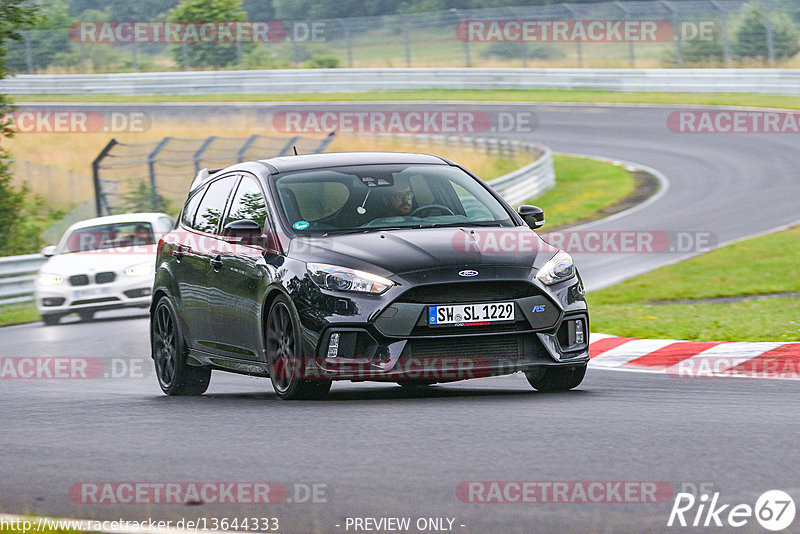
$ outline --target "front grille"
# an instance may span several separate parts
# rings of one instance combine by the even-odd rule
[[[396,301],[403,302],[427,304],[452,304],[474,302],[503,301],[540,294],[534,285],[524,282],[492,281],[490,282],[464,282],[418,286],[410,289],[401,295]]]
[[[71,304],[76,306],[78,305],[93,304],[109,302],[119,301],[119,298],[115,297],[101,297],[103,298],[86,299],[73,301]]]
[[[113,272],[102,272],[95,275],[95,283],[99,284],[112,283],[116,278],[116,274]]]
[[[484,360],[488,362],[515,360],[519,358],[521,351],[521,335],[507,335],[491,336],[466,336],[447,338],[434,338],[409,340],[402,354],[403,357],[420,359],[445,357],[461,359]]]
[[[89,277],[85,273],[80,275],[74,275],[69,277],[69,281],[70,285],[75,286],[84,286],[89,284]]]

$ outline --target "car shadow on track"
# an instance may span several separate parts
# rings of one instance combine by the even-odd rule
[[[321,404],[343,401],[415,401],[429,399],[452,399],[475,398],[488,399],[521,398],[554,399],[559,398],[570,399],[585,398],[591,395],[591,391],[579,389],[560,393],[544,393],[533,390],[520,389],[460,387],[454,386],[413,389],[387,385],[383,387],[378,386],[366,387],[350,387],[337,390],[335,386],[324,400],[310,401],[281,401],[289,405],[316,403]],[[206,393],[202,398],[203,402],[228,403],[254,402],[279,401],[279,397],[272,390],[261,393],[254,392],[240,393]],[[166,396],[160,396],[155,399],[164,402],[177,400]],[[190,402],[196,402],[199,398],[185,398]]]

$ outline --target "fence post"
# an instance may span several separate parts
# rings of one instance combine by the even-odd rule
[[[635,67],[635,52],[634,45],[633,41],[628,41],[629,57],[630,67],[633,68]],[[627,20],[629,17],[629,11],[619,0],[613,3],[623,14],[623,18]]]
[[[107,202],[104,202],[105,196],[99,176],[100,163],[109,153],[114,146],[119,143],[113,137],[92,162],[92,169],[93,181],[95,192],[95,207],[97,216],[103,216],[103,203],[107,206]]]
[[[153,211],[158,211],[160,208],[160,204],[158,196],[157,187],[155,176],[155,158],[172,139],[172,137],[166,137],[161,140],[151,153],[149,154],[147,159],[150,183],[151,187],[151,194],[153,209]]]
[[[409,69],[411,66],[411,58],[410,45],[407,25],[404,22],[402,26],[402,31],[404,43],[404,49],[405,53],[406,65]]]
[[[675,52],[676,64],[679,68],[683,66],[681,35],[678,18],[677,11],[668,1],[664,0],[661,2],[670,14],[671,21],[673,28],[673,38],[675,46]]]
[[[776,63],[774,43],[774,37],[770,12],[763,2],[758,1],[758,4],[762,7],[764,15],[764,21],[766,32],[766,41],[768,52],[768,61],[770,67],[775,67]]]
[[[471,61],[469,43],[469,39],[467,35],[467,38],[463,40],[463,49],[464,55],[465,67],[471,67]],[[448,11],[454,16],[457,25],[461,20],[463,20],[459,13],[458,9],[452,8]]]
[[[578,61],[578,67],[583,69],[582,39],[577,38],[575,42]],[[561,4],[570,14],[572,18],[577,20],[577,15],[573,7],[566,3]]]
[[[34,74],[34,67],[33,63],[32,50],[29,36],[28,31],[19,32],[23,38],[24,42],[26,63],[27,69],[29,74]]]
[[[281,156],[285,155],[289,153],[289,151],[296,142],[300,137],[301,136],[294,136],[287,142],[277,155],[277,156]]]
[[[197,151],[193,155],[193,160],[195,173],[199,172],[200,168],[199,162],[202,155],[210,144],[218,137],[216,136],[211,136],[206,138]]]
[[[716,0],[709,0],[713,6],[720,14],[721,26],[721,33],[723,49],[724,67],[730,67],[731,63],[731,59],[730,46],[728,32],[728,14]]]
[[[245,153],[260,136],[259,134],[255,134],[250,136],[242,146],[237,153],[237,162],[242,162],[244,158]]]

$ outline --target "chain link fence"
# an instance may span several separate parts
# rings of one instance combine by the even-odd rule
[[[67,28],[52,30],[30,30],[22,32],[23,41],[10,43],[8,66],[15,73],[81,73],[192,70],[208,68],[259,69],[310,67],[358,67],[515,66],[604,67],[759,66],[772,66],[787,61],[797,53],[797,29],[800,24],[800,3],[795,0],[692,0],[628,1],[564,4],[436,11],[424,13],[309,21],[270,21],[281,28],[281,38],[267,42],[206,43],[192,42],[163,43],[145,39],[135,42],[112,38],[99,43]],[[545,26],[535,28],[538,38],[517,37],[515,22],[560,21],[658,22],[656,41],[642,38],[618,39],[612,30],[611,38],[593,39],[592,35],[574,34],[574,24],[567,26],[569,32],[548,40]],[[203,51],[222,46],[218,55],[225,61],[211,65],[202,63]],[[481,31],[471,32],[470,23],[483,24]],[[502,23],[493,28],[491,21]]]
[[[324,138],[253,135],[245,138],[211,136],[206,138],[184,138],[166,137],[158,141],[135,143],[121,143],[113,138],[92,163],[93,178],[95,190],[95,211],[99,216],[131,211],[163,211],[175,214],[185,199],[189,184],[197,172],[203,168],[218,169],[240,162],[291,154],[296,149],[298,153],[318,153],[324,151],[334,138],[332,133]]]

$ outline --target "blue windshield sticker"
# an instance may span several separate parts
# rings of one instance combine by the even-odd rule
[[[298,221],[293,224],[293,228],[297,230],[303,230],[307,229],[310,225],[310,223],[306,221]]]

